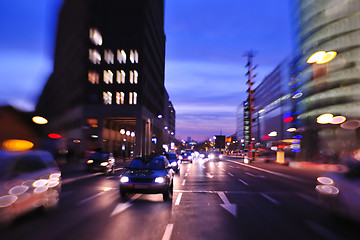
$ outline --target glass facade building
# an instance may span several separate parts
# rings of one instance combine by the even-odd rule
[[[297,97],[293,100],[293,126],[297,129],[296,133],[301,139],[301,155],[303,159],[317,161],[336,162],[344,152],[359,148],[360,92],[360,1],[356,0],[296,0],[293,5],[293,14],[295,22],[295,40],[296,46],[292,68],[291,84],[293,95]],[[321,64],[307,62],[310,56],[319,51],[328,52],[333,51],[338,54],[332,61]],[[318,124],[318,117],[327,113],[333,116],[328,123]],[[340,116],[345,117],[345,122],[339,121]]]

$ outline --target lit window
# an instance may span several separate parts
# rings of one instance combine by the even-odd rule
[[[97,50],[93,49],[89,49],[89,58],[92,63],[96,64],[100,64],[101,60],[101,56],[99,52]]]
[[[98,46],[102,45],[103,39],[102,41],[102,37],[100,33],[97,29],[93,28],[91,28],[89,32],[90,34],[90,38],[92,42],[96,45],[100,45]]]
[[[104,60],[109,64],[114,64],[114,55],[112,51],[110,50],[105,50],[104,53]]]
[[[138,57],[139,59],[138,54],[137,50],[130,50],[130,59],[131,63],[138,63]]]
[[[126,75],[124,71],[122,70],[118,71],[117,70],[116,81],[120,84],[125,84],[125,77]]]
[[[135,92],[130,92],[129,95],[129,104],[136,105],[137,103],[137,93]]]
[[[138,82],[138,73],[135,69],[134,71],[130,71],[130,75],[129,80],[131,84],[137,84]]]
[[[112,93],[108,91],[109,92],[103,92],[103,94],[104,104],[108,104],[111,105],[112,103]]]
[[[116,92],[116,103],[119,104],[124,104],[125,96],[124,92]]]
[[[130,50],[130,59],[131,63],[134,63],[135,59],[135,54],[133,50]]]
[[[138,73],[135,69],[134,71],[134,84],[137,84],[138,82]]]
[[[120,64],[121,63],[126,63],[126,54],[124,50],[117,50],[117,58]]]
[[[104,77],[103,79],[106,84],[113,83],[113,73],[109,70],[104,70]]]
[[[139,59],[137,50],[134,50],[134,56],[135,60],[134,58],[135,63],[138,63],[138,57]]]
[[[99,82],[99,74],[97,72],[93,71],[89,71],[88,74],[88,78],[89,82],[91,82],[93,84],[98,84]]]

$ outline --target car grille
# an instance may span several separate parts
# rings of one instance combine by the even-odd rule
[[[154,179],[152,178],[131,178],[131,182],[136,183],[152,183]]]

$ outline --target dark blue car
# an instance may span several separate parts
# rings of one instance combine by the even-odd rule
[[[170,199],[173,193],[173,186],[174,172],[166,157],[162,155],[156,156],[138,157],[134,158],[130,164],[128,169],[120,176],[120,193],[122,197],[126,197],[127,193],[143,193],[156,194],[160,193],[163,194],[163,199],[166,200]]]

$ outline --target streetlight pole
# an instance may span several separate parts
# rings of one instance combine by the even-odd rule
[[[253,96],[254,90],[253,91],[252,87],[254,84],[253,79],[257,76],[253,72],[257,66],[253,66],[252,60],[255,54],[251,51],[247,51],[244,56],[248,57],[247,58],[247,63],[245,67],[249,68],[248,69],[247,73],[244,75],[248,76],[248,79],[246,83],[249,87],[247,91],[248,93],[247,105],[247,109],[243,109],[248,111],[248,119],[244,119],[244,125],[245,129],[248,128],[247,135],[248,136],[244,136],[245,138],[245,145],[248,150],[248,156],[251,160],[253,157],[252,150],[253,146],[252,139],[252,126],[253,118],[254,104],[254,100]]]

